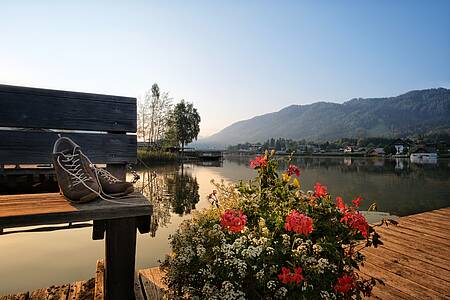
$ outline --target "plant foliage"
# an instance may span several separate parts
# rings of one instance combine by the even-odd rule
[[[169,288],[167,296],[171,299],[257,299],[359,299],[369,295],[376,280],[361,278],[356,271],[364,260],[361,249],[381,244],[379,236],[357,209],[362,198],[358,197],[347,206],[339,196],[335,201],[324,186],[317,182],[313,191],[302,191],[298,177],[299,169],[288,162],[288,169],[282,174],[277,174],[278,161],[268,152],[251,162],[251,167],[257,170],[258,176],[249,182],[241,182],[237,185],[216,184],[220,206],[204,210],[195,214],[192,220],[185,221],[171,238],[172,254],[167,256],[161,267],[166,273],[165,280]]]

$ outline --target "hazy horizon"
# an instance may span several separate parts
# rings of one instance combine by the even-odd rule
[[[413,90],[442,87],[450,88],[450,72],[447,67],[450,62],[450,21],[448,17],[450,1],[407,1],[363,3],[357,1],[339,2],[293,2],[248,1],[244,3],[203,1],[159,3],[148,3],[144,1],[114,2],[100,1],[93,3],[87,1],[67,2],[39,1],[3,1],[0,5],[0,23],[3,35],[0,50],[0,84],[7,84],[139,97],[156,82],[176,100],[185,99],[195,104],[202,118],[200,137],[208,136],[237,121],[276,111],[293,104],[305,104],[321,101],[341,103],[350,99],[395,96]]]

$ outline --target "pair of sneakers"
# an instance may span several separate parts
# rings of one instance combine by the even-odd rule
[[[132,183],[122,181],[115,177],[107,171],[101,168],[97,168],[81,150],[80,146],[67,137],[61,137],[54,143],[53,154],[53,162],[58,183],[62,194],[72,202],[82,203],[91,201],[99,197],[106,200],[127,195],[134,191]]]

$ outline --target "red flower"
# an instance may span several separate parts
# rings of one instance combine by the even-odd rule
[[[321,183],[316,183],[314,187],[315,189],[314,197],[323,197],[327,195],[328,194],[327,189],[327,187],[320,184]]]
[[[247,220],[247,216],[243,214],[241,210],[237,210],[227,209],[223,214],[221,218],[221,222],[220,222],[222,226],[230,231],[235,233],[237,232],[241,232],[246,224]]]
[[[293,164],[289,165],[288,169],[287,170],[287,174],[290,176],[295,173],[297,177],[300,176],[300,172],[299,168],[295,165],[291,165]]]
[[[298,284],[304,279],[302,275],[302,267],[294,268],[294,272],[291,272],[291,270],[285,267],[282,267],[281,274],[278,275],[278,277],[282,282],[283,284],[287,284],[293,282],[297,283]]]
[[[300,234],[307,236],[313,231],[313,219],[303,214],[302,214],[295,210],[293,210],[290,214],[286,216],[285,230],[289,231],[293,231]]]
[[[354,206],[358,208],[360,206],[360,202],[364,199],[361,197],[357,197],[356,199],[352,200],[352,202],[354,205]]]
[[[341,276],[343,277],[338,278],[337,282],[334,288],[335,291],[339,293],[346,293],[350,291],[350,290],[354,288],[354,279],[352,276],[346,275]]]
[[[363,235],[366,239],[368,234],[367,231],[369,225],[364,216],[360,212],[356,211],[346,211],[344,217],[341,218],[341,222],[343,222],[347,223],[350,227],[357,230],[361,232],[362,236]]]
[[[250,166],[253,170],[254,169],[257,167],[263,167],[267,166],[267,160],[266,156],[257,156],[254,160],[250,161]]]
[[[346,206],[343,201],[342,197],[336,197],[336,207],[342,212],[343,212],[347,209]]]

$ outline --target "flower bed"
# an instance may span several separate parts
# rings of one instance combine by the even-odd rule
[[[317,183],[312,191],[303,192],[298,177],[301,171],[292,163],[283,174],[277,174],[278,162],[272,155],[267,153],[252,161],[249,165],[259,173],[254,180],[234,185],[216,184],[219,194],[219,206],[196,213],[192,220],[184,222],[171,238],[172,255],[167,256],[161,267],[166,273],[165,280],[169,289],[169,298],[229,299],[338,299],[359,298],[369,295],[375,283],[375,279],[363,280],[355,271],[365,258],[360,252],[361,248],[380,245],[379,236],[357,209],[362,198],[358,197],[347,206],[339,196],[334,200],[323,185]]]

